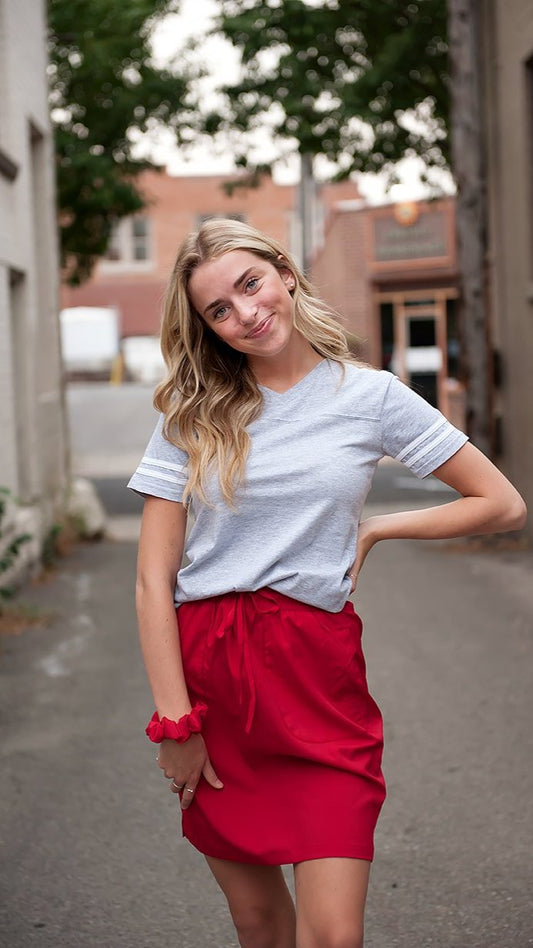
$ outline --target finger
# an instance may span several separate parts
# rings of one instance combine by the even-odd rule
[[[183,788],[181,800],[181,809],[186,810],[190,806],[194,799],[196,788],[196,786],[191,786],[187,783]]]
[[[215,788],[219,789],[223,787],[223,783],[217,776],[209,759],[207,759],[203,769],[203,775],[209,784]]]
[[[170,787],[171,792],[176,793],[174,794],[180,793],[183,789],[185,784],[179,781],[178,781],[174,778],[173,777]]]

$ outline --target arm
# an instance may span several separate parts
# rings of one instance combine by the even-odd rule
[[[420,510],[404,511],[371,517],[360,524],[357,557],[350,571],[353,592],[362,565],[372,546],[380,540],[401,538],[420,539],[441,539],[522,529],[526,519],[526,506],[520,495],[507,479],[479,450],[469,443],[460,448],[452,457],[433,472],[435,476],[461,494],[461,498],[446,504]]]
[[[146,497],[139,543],[136,591],[136,601],[140,641],[147,673],[158,714],[176,721],[192,709],[184,676],[174,602],[176,575],[182,561],[186,524],[186,512],[183,504],[156,497]],[[161,743],[158,761],[167,778],[174,778],[177,785],[195,789],[202,773],[213,786],[222,787],[211,766],[201,734],[193,734],[183,745],[167,739]],[[192,802],[193,794],[185,793],[182,802],[184,808]]]
[[[183,504],[154,497],[147,497],[145,501],[140,534],[137,566],[136,601],[140,640],[146,669],[158,714],[175,720],[192,710],[184,678],[179,640],[177,633],[174,594],[177,572],[182,562],[186,524],[186,512]]]

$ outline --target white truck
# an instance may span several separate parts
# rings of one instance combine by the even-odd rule
[[[109,378],[120,352],[120,323],[118,310],[113,307],[89,307],[81,306],[63,309],[60,313],[60,323],[62,358],[65,371],[68,377],[95,378]]]

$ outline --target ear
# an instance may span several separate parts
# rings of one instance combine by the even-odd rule
[[[287,290],[290,292],[295,289],[296,281],[294,276],[291,270],[287,267],[283,267],[279,269],[279,271],[281,277],[286,286]]]

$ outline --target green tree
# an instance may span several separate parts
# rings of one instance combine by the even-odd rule
[[[136,154],[135,141],[139,134],[163,125],[173,130],[178,142],[187,131],[187,76],[183,70],[178,74],[168,69],[159,69],[151,59],[150,37],[154,27],[164,15],[176,9],[175,0],[48,0],[50,96],[55,133],[61,254],[67,280],[72,284],[79,284],[89,277],[96,260],[105,253],[114,222],[125,216],[133,214],[144,206],[144,198],[135,185],[137,174],[154,163]]]
[[[318,4],[295,0],[221,0],[221,13],[216,27],[241,51],[243,70],[238,82],[222,86],[223,105],[204,119],[207,133],[247,133],[268,123],[276,140],[295,141],[301,154],[323,155],[340,165],[340,173],[394,171],[394,164],[407,155],[419,155],[428,167],[446,168],[449,164],[446,17],[446,0],[340,0]],[[238,158],[243,165],[247,160],[247,139]]]
[[[491,454],[491,388],[488,322],[483,293],[486,213],[483,168],[482,99],[480,87],[478,5],[475,0],[355,0],[221,0],[221,13],[217,27],[242,54],[241,79],[222,88],[222,108],[205,116],[205,129],[212,134],[222,132],[235,138],[239,163],[249,166],[250,132],[269,124],[276,141],[301,152],[301,194],[302,244],[305,252],[306,232],[305,182],[311,178],[313,157],[322,154],[337,165],[339,178],[355,172],[386,172],[393,183],[397,161],[413,155],[423,159],[429,178],[431,169],[451,169],[457,180],[457,229],[461,295],[462,375],[467,384],[468,429],[472,438],[486,453]]]

